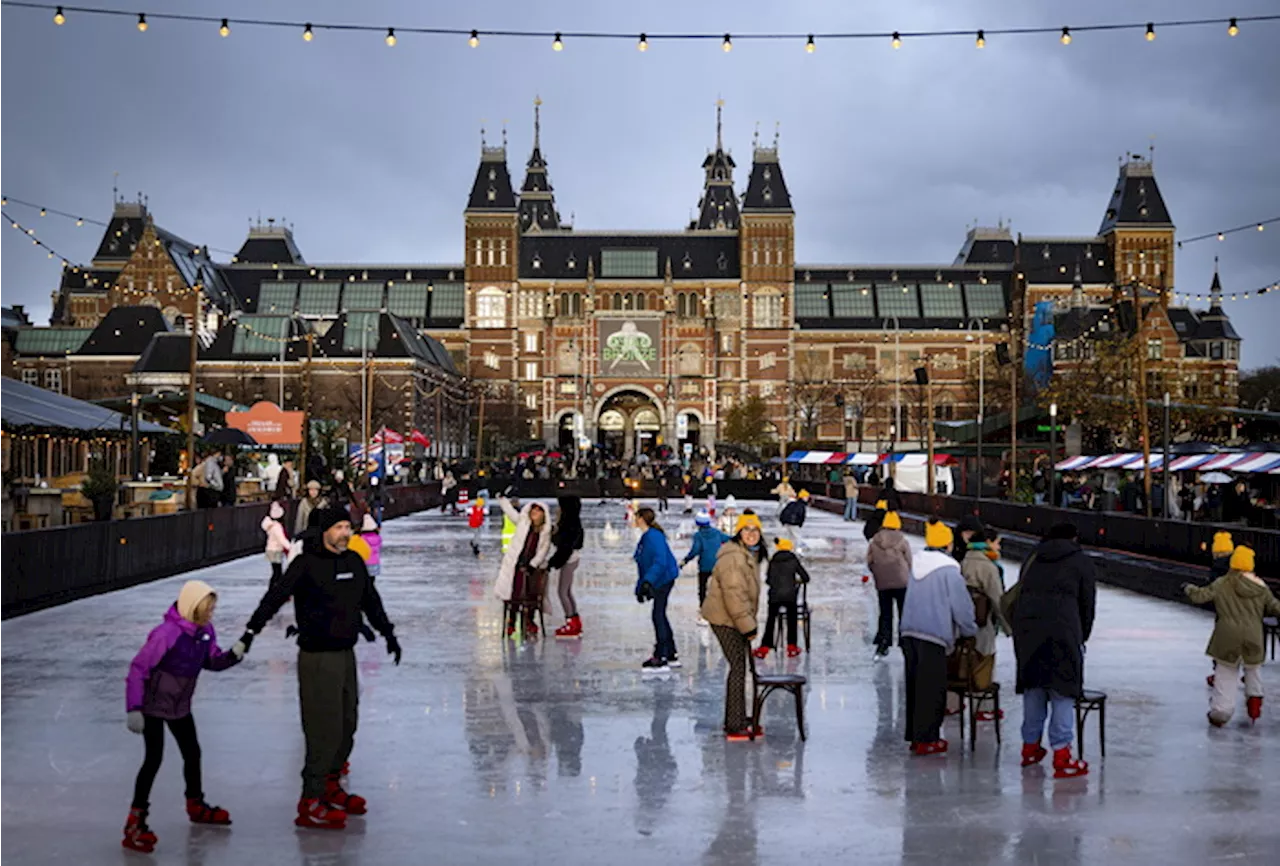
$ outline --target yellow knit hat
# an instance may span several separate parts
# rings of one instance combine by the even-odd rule
[[[810,498],[810,492],[806,489],[802,489],[798,495],[800,499],[806,500]]]
[[[893,530],[902,530],[902,525],[901,518],[897,512],[891,511],[886,514],[882,522],[882,528]]]
[[[763,534],[763,527],[757,515],[753,514],[744,514],[738,517],[735,527],[735,535],[739,533],[746,527],[753,526]]]
[[[881,499],[876,502],[874,506],[876,510],[888,510],[888,505],[887,500]]]
[[[777,551],[790,551],[794,549],[793,542],[788,538],[775,538],[775,544]]]
[[[1255,552],[1250,548],[1241,544],[1235,548],[1231,556],[1229,564],[1232,570],[1244,572],[1253,572],[1255,568]]]
[[[943,549],[951,545],[954,539],[952,530],[945,524],[939,521],[927,523],[925,533],[925,543],[927,548]]]
[[[1212,554],[1215,556],[1222,556],[1231,554],[1234,548],[1232,535],[1226,531],[1219,531],[1214,534],[1212,544]]]

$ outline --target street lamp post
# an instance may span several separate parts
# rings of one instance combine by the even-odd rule
[[[1050,403],[1049,411],[1050,417],[1050,430],[1049,473],[1048,489],[1049,493],[1049,503],[1051,507],[1056,507],[1057,502],[1055,489],[1056,483],[1056,431],[1057,403]]]
[[[985,347],[984,343],[985,333],[985,324],[980,318],[972,318],[969,326],[970,332],[976,324],[979,335],[979,388],[977,412],[976,456],[978,483],[978,498],[982,498],[984,477],[983,463],[984,412],[985,398]],[[972,340],[971,332],[967,339]]]
[[[1171,500],[1170,477],[1171,422],[1170,415],[1170,394],[1166,391],[1163,396],[1163,440],[1162,473],[1163,501],[1161,505],[1161,516],[1169,520],[1171,510],[1169,504]]]

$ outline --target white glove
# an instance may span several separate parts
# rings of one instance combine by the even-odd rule
[[[230,653],[240,660],[243,660],[248,651],[248,647],[243,642],[238,640],[234,643],[230,649]]]
[[[136,710],[127,712],[126,726],[130,732],[141,735],[144,731],[145,725],[144,715],[141,711]]]

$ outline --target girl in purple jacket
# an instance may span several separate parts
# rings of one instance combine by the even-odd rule
[[[193,580],[185,583],[175,604],[167,612],[162,623],[153,629],[130,666],[126,682],[127,728],[145,739],[145,758],[137,777],[131,810],[124,829],[123,847],[151,854],[158,839],[146,824],[151,788],[162,761],[165,725],[172,733],[183,756],[187,813],[192,823],[229,825],[231,821],[227,810],[205,803],[202,790],[200,750],[190,704],[201,669],[222,671],[238,663],[244,655],[238,646],[226,653],[219,649],[211,621],[218,596],[203,581]]]

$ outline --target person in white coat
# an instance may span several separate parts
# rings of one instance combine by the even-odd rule
[[[279,501],[271,503],[268,514],[262,521],[260,525],[266,535],[265,556],[271,566],[272,578],[273,583],[281,578],[285,560],[290,550],[290,541],[282,522],[285,516],[283,505]]]
[[[517,512],[506,497],[499,497],[499,503],[505,516],[516,525],[515,533],[503,556],[494,590],[495,596],[505,603],[507,611],[506,633],[508,637],[515,635],[517,616],[523,613],[523,633],[531,637],[538,635],[533,612],[547,603],[544,592],[545,570],[551,554],[551,527],[548,510],[541,501],[529,501]]]

